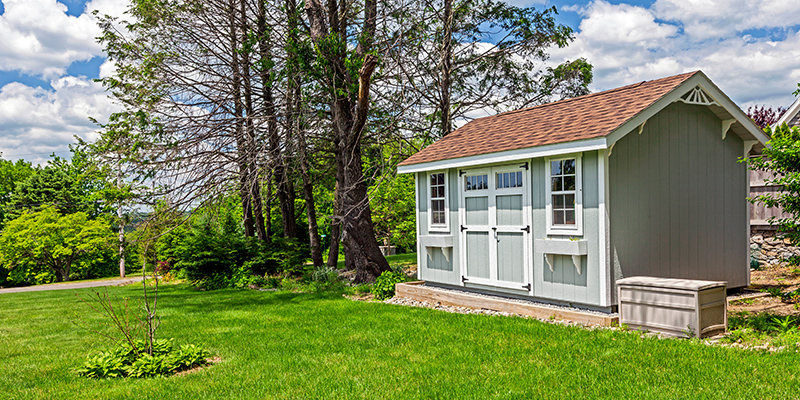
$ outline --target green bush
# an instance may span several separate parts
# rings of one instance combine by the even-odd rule
[[[390,271],[385,271],[377,278],[375,283],[372,288],[372,291],[376,299],[381,300],[387,299],[393,297],[395,293],[395,284],[408,281],[406,275],[400,272]]]
[[[209,352],[195,345],[183,345],[178,350],[173,349],[172,341],[161,339],[154,342],[152,355],[142,352],[137,352],[134,347],[127,343],[119,345],[112,350],[90,355],[81,367],[76,370],[79,375],[94,378],[132,377],[136,378],[166,375],[207,364],[206,358],[210,356]],[[137,349],[145,349],[145,344],[142,340],[135,343]]]

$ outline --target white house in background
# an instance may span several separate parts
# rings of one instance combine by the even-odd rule
[[[418,254],[418,278],[431,284],[605,310],[616,307],[615,280],[630,276],[647,276],[728,281],[728,288],[749,285],[748,174],[739,158],[761,150],[769,138],[719,89],[699,70],[472,121],[402,162],[397,171],[416,175]]]

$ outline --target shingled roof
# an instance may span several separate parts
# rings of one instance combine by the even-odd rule
[[[533,147],[552,144],[604,137],[666,95],[700,71],[695,71],[660,79],[646,81],[614,89],[559,101],[529,108],[477,119],[470,122],[400,163],[400,166],[417,164]]]

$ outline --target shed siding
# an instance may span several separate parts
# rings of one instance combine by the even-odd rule
[[[449,232],[429,232],[428,225],[428,217],[429,197],[427,181],[428,173],[416,173],[416,186],[418,203],[417,208],[418,213],[417,217],[419,233],[417,242],[418,260],[418,271],[419,279],[448,284],[456,284],[460,283],[459,256],[459,242],[456,232],[458,232],[458,178],[456,169],[449,169],[447,173],[448,184]],[[425,247],[425,236],[439,236],[452,237],[453,248],[448,262],[441,250],[434,250],[429,257]]]
[[[748,264],[747,197],[747,175],[745,165],[736,161],[743,155],[743,141],[731,131],[723,142],[721,135],[721,121],[707,107],[674,103],[647,121],[641,135],[636,130],[616,142],[609,160],[609,206],[612,262],[616,279],[635,275],[710,280],[726,280],[729,288],[747,285]]]
[[[534,297],[564,302],[604,307],[608,305],[600,296],[600,287],[606,283],[601,281],[601,276],[608,276],[601,273],[600,268],[607,268],[599,264],[600,238],[598,213],[599,199],[598,184],[600,180],[598,165],[599,159],[597,151],[582,153],[583,235],[579,239],[587,240],[588,255],[581,257],[581,274],[578,274],[570,256],[554,256],[554,264],[552,273],[546,262],[544,254],[534,246],[533,253],[533,269]],[[531,204],[533,216],[533,239],[569,239],[569,236],[546,235],[545,205],[546,201],[545,185],[550,182],[545,173],[545,159],[532,159],[531,168]]]

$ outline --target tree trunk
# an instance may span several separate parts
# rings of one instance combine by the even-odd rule
[[[352,263],[356,271],[354,282],[358,283],[374,281],[380,273],[390,268],[380,250],[374,234],[366,185],[361,164],[361,142],[368,115],[370,83],[372,75],[377,65],[377,57],[369,53],[374,39],[377,10],[377,0],[364,0],[364,22],[356,51],[358,59],[363,57],[363,64],[358,73],[358,92],[353,100],[350,93],[345,96],[339,95],[341,88],[352,87],[352,81],[346,67],[346,55],[341,52],[332,52],[325,46],[318,47],[332,67],[333,72],[326,82],[330,96],[330,103],[333,129],[335,137],[335,157],[337,161],[337,168],[342,168],[341,181],[337,182],[342,193],[342,231],[346,263]],[[312,38],[317,45],[328,38],[328,32],[335,31],[335,27],[329,27],[330,20],[325,18],[326,13],[319,0],[307,0],[305,4]],[[327,16],[339,11],[334,0],[329,0]],[[343,36],[338,39],[344,41]]]
[[[442,138],[451,132],[451,113],[450,115],[451,100],[452,44],[453,14],[453,0],[444,0],[444,13],[442,47],[440,62],[441,75],[440,88],[440,103],[439,107],[440,115],[440,127]]]
[[[327,267],[334,269],[337,268],[338,263],[339,249],[341,238],[341,196],[338,182],[344,181],[339,176],[341,171],[343,175],[343,169],[337,166],[336,171],[336,181],[337,183],[334,190],[334,201],[333,214],[331,217],[331,233],[328,254]]]
[[[125,222],[122,207],[122,202],[119,200],[117,213],[119,226],[118,233],[118,241],[119,269],[120,277],[125,277],[125,231],[124,233]],[[122,181],[121,163],[118,160],[117,169],[117,189],[121,189]]]
[[[119,249],[118,247],[119,261],[119,269],[120,277],[125,277],[125,250],[124,241],[125,237],[124,230],[124,219],[121,205],[120,203],[117,213],[119,221],[118,240]]]
[[[241,200],[243,211],[243,223],[246,237],[253,237],[255,229],[251,206],[248,165],[247,161],[248,157],[246,134],[244,130],[242,95],[242,82],[241,69],[238,52],[239,52],[237,29],[237,25],[235,21],[236,9],[232,0],[229,3],[228,18],[229,22],[231,49],[231,66],[233,82],[234,117],[234,134],[237,144],[237,161],[239,172],[239,193]]]
[[[259,169],[257,163],[257,150],[255,129],[253,121],[254,113],[250,65],[251,59],[249,54],[244,54],[245,58],[241,64],[242,70],[242,80],[244,93],[245,125],[245,135],[243,139],[245,146],[244,150],[246,170],[247,195],[250,199],[249,203],[253,220],[253,227],[259,240],[265,241],[265,230],[260,187]],[[242,36],[241,43],[247,42],[250,29],[248,22],[245,0],[240,0],[240,28]]]
[[[307,158],[306,143],[304,137],[304,133],[301,128],[298,132],[298,154],[300,165],[300,171],[303,184],[303,192],[306,205],[311,252],[311,256],[314,267],[319,268],[323,266],[323,262],[320,235],[319,235],[317,218],[314,198],[313,193],[313,186],[310,179],[309,172],[309,167]]]

